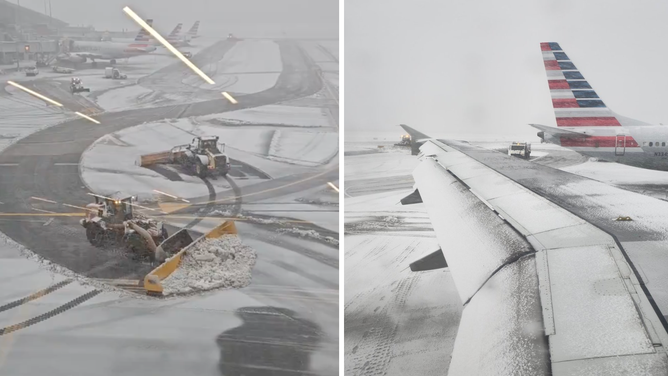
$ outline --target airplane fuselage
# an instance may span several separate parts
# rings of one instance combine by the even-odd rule
[[[74,53],[94,59],[103,59],[103,60],[127,58],[146,54],[155,51],[155,47],[147,44],[129,43],[105,42],[79,41],[73,41],[71,50],[70,52]]]
[[[658,125],[623,127],[616,126],[574,127],[561,127],[561,129],[586,133],[589,137],[578,138],[562,137],[546,134],[544,138],[546,142],[556,144],[573,150],[583,155],[617,163],[638,167],[668,171],[668,126]]]

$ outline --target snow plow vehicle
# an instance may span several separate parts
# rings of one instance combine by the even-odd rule
[[[406,134],[401,136],[400,142],[399,142],[393,145],[398,146],[403,146],[410,147],[411,145],[411,136],[408,134]]]
[[[531,144],[527,142],[513,142],[508,147],[508,155],[511,156],[518,157],[526,159],[530,159],[531,151]]]
[[[140,166],[145,167],[156,164],[178,164],[184,167],[188,171],[201,178],[214,175],[225,176],[230,171],[231,167],[229,159],[224,152],[225,144],[218,144],[219,136],[203,136],[194,138],[190,144],[182,145],[174,147],[168,152],[145,155],[140,156]],[[222,146],[222,151],[218,146]]]
[[[81,79],[77,77],[73,77],[71,80],[70,89],[71,93],[73,94],[81,92],[90,92],[90,88],[85,88],[82,83]]]
[[[176,253],[183,247],[189,244],[187,236],[180,231],[169,237],[163,223],[140,215],[134,215],[133,210],[133,203],[134,197],[127,197],[119,199],[95,195],[95,202],[87,205],[88,211],[86,217],[80,220],[80,224],[86,229],[86,236],[91,245],[100,248],[124,248],[139,257],[161,262],[165,260],[169,255]]]

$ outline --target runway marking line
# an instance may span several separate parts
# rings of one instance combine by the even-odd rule
[[[56,214],[56,213],[51,211],[39,209],[37,208],[31,207],[31,209],[36,211],[52,214]]]
[[[50,200],[38,197],[32,196],[33,197],[29,197],[34,200],[46,202],[50,203],[57,204],[57,202]]]
[[[332,168],[324,171],[315,175],[290,183],[281,186],[243,195],[230,197],[222,199],[203,202],[199,203],[194,203],[199,205],[204,204],[218,203],[256,195],[273,191],[281,189],[288,187],[308,181],[324,175],[335,170],[336,169]],[[338,166],[335,168],[338,169]]]

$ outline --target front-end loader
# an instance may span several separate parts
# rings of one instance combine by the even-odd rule
[[[102,248],[107,247],[121,247],[129,250],[134,254],[140,257],[147,257],[151,260],[162,262],[169,254],[178,252],[173,243],[178,243],[178,237],[167,243],[168,234],[162,222],[133,213],[133,197],[127,197],[119,199],[95,195],[95,202],[87,205],[88,212],[86,217],[80,220],[80,224],[86,229],[86,237],[93,246]]]
[[[225,153],[225,144],[218,144],[219,136],[203,136],[201,137],[195,137],[190,144],[177,146],[166,152],[146,155],[142,155],[140,159],[140,165],[144,167],[156,164],[167,163],[180,164],[188,171],[202,178],[214,175],[226,176],[231,168],[229,159]],[[222,150],[218,147],[222,145]]]

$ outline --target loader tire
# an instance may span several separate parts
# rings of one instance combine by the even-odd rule
[[[92,245],[96,247],[102,247],[104,243],[104,235],[102,230],[94,224],[91,224],[86,227],[86,236],[90,243]]]
[[[195,172],[198,177],[202,178],[202,179],[206,177],[206,169],[204,165],[200,162],[198,161],[196,161],[195,166]]]

